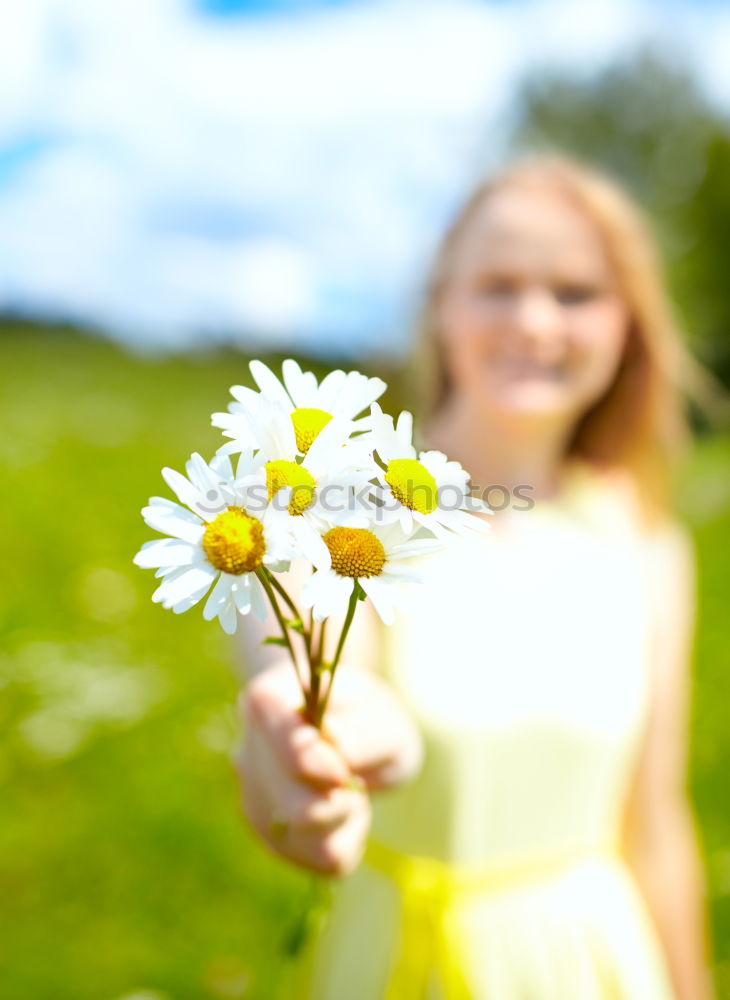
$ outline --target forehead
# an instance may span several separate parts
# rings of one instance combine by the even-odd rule
[[[553,276],[606,280],[611,277],[611,268],[599,232],[590,218],[565,195],[545,187],[513,184],[498,190],[485,197],[468,222],[454,250],[452,266],[456,271],[470,271],[481,268],[516,268]]]

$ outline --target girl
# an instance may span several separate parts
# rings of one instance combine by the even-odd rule
[[[382,630],[363,604],[330,700],[324,738],[296,714],[301,700],[291,664],[267,659],[249,628],[249,660],[260,668],[241,696],[247,731],[240,764],[244,809],[254,828],[271,848],[300,866],[333,876],[330,918],[310,949],[295,997],[325,1000],[706,1000],[711,997],[702,872],[685,781],[694,588],[692,547],[669,508],[670,473],[686,436],[678,390],[680,374],[694,371],[672,324],[655,254],[639,213],[610,180],[570,160],[547,158],[514,164],[475,189],[442,242],[427,289],[417,351],[419,386],[423,391],[421,446],[440,449],[468,469],[476,492],[492,505],[491,531],[424,558],[425,585],[413,587],[394,627]]]

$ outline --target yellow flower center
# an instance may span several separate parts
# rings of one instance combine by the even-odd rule
[[[265,546],[262,523],[239,507],[231,506],[206,525],[202,542],[203,548],[208,559],[214,567],[229,574],[238,575],[257,570],[262,564],[265,552]]]
[[[389,461],[385,475],[386,482],[390,485],[392,493],[400,503],[409,508],[424,514],[431,513],[438,506],[438,489],[436,481],[429,471],[419,462],[414,459],[396,459]]]
[[[314,498],[315,480],[307,469],[293,461],[281,460],[274,460],[266,463],[265,468],[269,502],[278,490],[285,486],[290,486],[292,490],[288,510],[291,515],[301,515],[313,502]]]
[[[354,578],[375,576],[381,573],[386,561],[386,552],[381,542],[370,530],[357,528],[335,527],[323,534],[323,539],[331,554],[332,568],[337,574]]]
[[[305,455],[319,433],[332,419],[332,415],[322,410],[314,408],[297,408],[290,414],[295,433],[297,449]]]

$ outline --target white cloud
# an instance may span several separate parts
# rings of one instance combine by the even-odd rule
[[[468,178],[499,147],[501,115],[523,69],[553,61],[589,72],[656,28],[658,14],[640,0],[540,0],[495,6],[478,0],[380,0],[302,16],[218,21],[197,15],[188,0],[127,0],[123,5],[87,0],[27,0],[4,7],[0,26],[10,57],[0,68],[0,235],[0,303],[102,325],[132,339],[174,343],[254,327],[277,342],[300,336],[310,345],[342,333],[350,343],[398,340],[409,290],[417,283],[424,256]],[[3,174],[2,146],[15,143],[22,162]],[[27,138],[41,135],[44,142],[24,150]],[[695,17],[695,48],[704,36]]]

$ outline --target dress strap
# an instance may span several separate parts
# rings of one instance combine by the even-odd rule
[[[371,838],[366,846],[363,860],[395,881],[401,894],[402,914],[400,949],[391,971],[383,1000],[421,1000],[425,996],[431,971],[437,972],[447,1000],[473,1000],[464,973],[463,929],[459,928],[457,903],[471,896],[515,887],[558,872],[583,859],[598,855],[618,856],[619,842],[611,839],[598,843],[474,867],[446,863],[431,857],[404,854]]]

